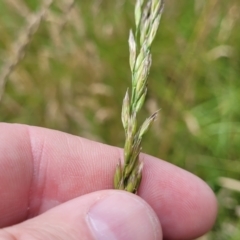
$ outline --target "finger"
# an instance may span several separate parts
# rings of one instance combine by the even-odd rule
[[[157,216],[148,204],[138,196],[126,192],[114,190],[106,190],[85,195],[69,201],[52,209],[41,215],[32,219],[17,225],[0,230],[0,238],[5,240],[20,239],[49,239],[54,240],[59,239],[66,239],[70,240],[85,239],[111,240],[115,239],[124,240],[130,239],[143,240],[149,239],[154,240],[162,240],[162,233],[160,224]]]
[[[0,124],[0,161],[1,167],[0,172],[1,192],[0,207],[0,226],[6,226],[39,214],[61,203],[78,196],[98,190],[112,188],[112,180],[117,162],[122,156],[122,150],[56,131],[40,128],[21,125]],[[203,181],[191,174],[170,164],[147,155],[144,155],[142,159],[144,163],[143,178],[138,194],[147,201],[157,214],[162,224],[164,237],[171,239],[191,239],[205,233],[212,225],[216,216],[216,200],[211,190]]]

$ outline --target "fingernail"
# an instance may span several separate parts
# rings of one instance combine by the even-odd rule
[[[95,240],[141,240],[152,239],[150,240],[162,239],[162,234],[160,224],[156,215],[149,205],[142,200],[138,197],[132,194],[125,192],[117,191],[111,195],[106,196],[95,203],[90,209],[88,213],[88,221],[89,225]]]

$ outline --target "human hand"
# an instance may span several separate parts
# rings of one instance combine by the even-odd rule
[[[171,164],[147,155],[142,158],[144,163],[143,178],[137,196],[123,191],[111,190],[116,165],[122,155],[122,149],[105,145],[57,131],[23,125],[0,123],[0,228],[0,239],[9,240],[15,239],[64,240],[87,239],[111,240],[118,239],[122,240],[161,239],[192,239],[203,234],[210,229],[215,220],[217,209],[216,200],[211,190],[202,180],[188,172]]]

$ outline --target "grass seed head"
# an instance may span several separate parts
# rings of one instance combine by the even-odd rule
[[[129,58],[132,80],[131,99],[129,99],[128,90],[124,98],[122,109],[122,121],[126,137],[124,149],[124,162],[123,166],[117,165],[116,172],[114,178],[114,187],[118,189],[124,189],[130,192],[136,193],[141,181],[142,175],[143,164],[139,162],[139,155],[141,151],[141,143],[143,135],[147,132],[150,126],[157,116],[157,112],[148,117],[138,129],[137,118],[137,114],[141,109],[144,103],[147,94],[148,76],[152,61],[150,49],[158,28],[163,6],[163,0],[148,0],[145,4],[145,0],[136,0],[135,11],[135,21],[136,27],[135,36],[131,29],[130,31],[128,43],[129,43],[129,51],[130,55]]]

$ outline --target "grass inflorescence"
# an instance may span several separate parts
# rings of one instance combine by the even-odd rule
[[[0,75],[0,102],[4,91],[4,90],[7,79],[12,72],[18,64],[23,58],[25,54],[26,49],[30,43],[32,38],[37,31],[41,22],[42,22],[46,14],[46,13],[53,1],[51,0],[46,0],[41,8],[38,12],[30,16],[29,17],[29,22],[23,31],[20,35],[15,44],[15,53],[8,59],[3,67],[2,67]]]
[[[131,98],[129,95],[128,89],[123,101],[121,119],[122,117],[122,122],[125,132],[124,161],[123,167],[120,161],[116,168],[114,179],[114,186],[116,189],[120,189],[135,193],[140,185],[142,173],[143,163],[139,161],[139,155],[141,151],[141,144],[143,135],[147,132],[150,126],[157,116],[157,112],[153,113],[150,117],[145,120],[142,125],[138,128],[137,119],[137,115],[144,103],[147,93],[148,77],[152,61],[150,49],[158,28],[164,4],[162,0],[150,0],[146,2],[143,0],[137,0],[135,7],[135,19],[136,29],[134,34],[132,30],[130,30],[129,41],[129,45],[130,55],[129,60],[132,77]]]

